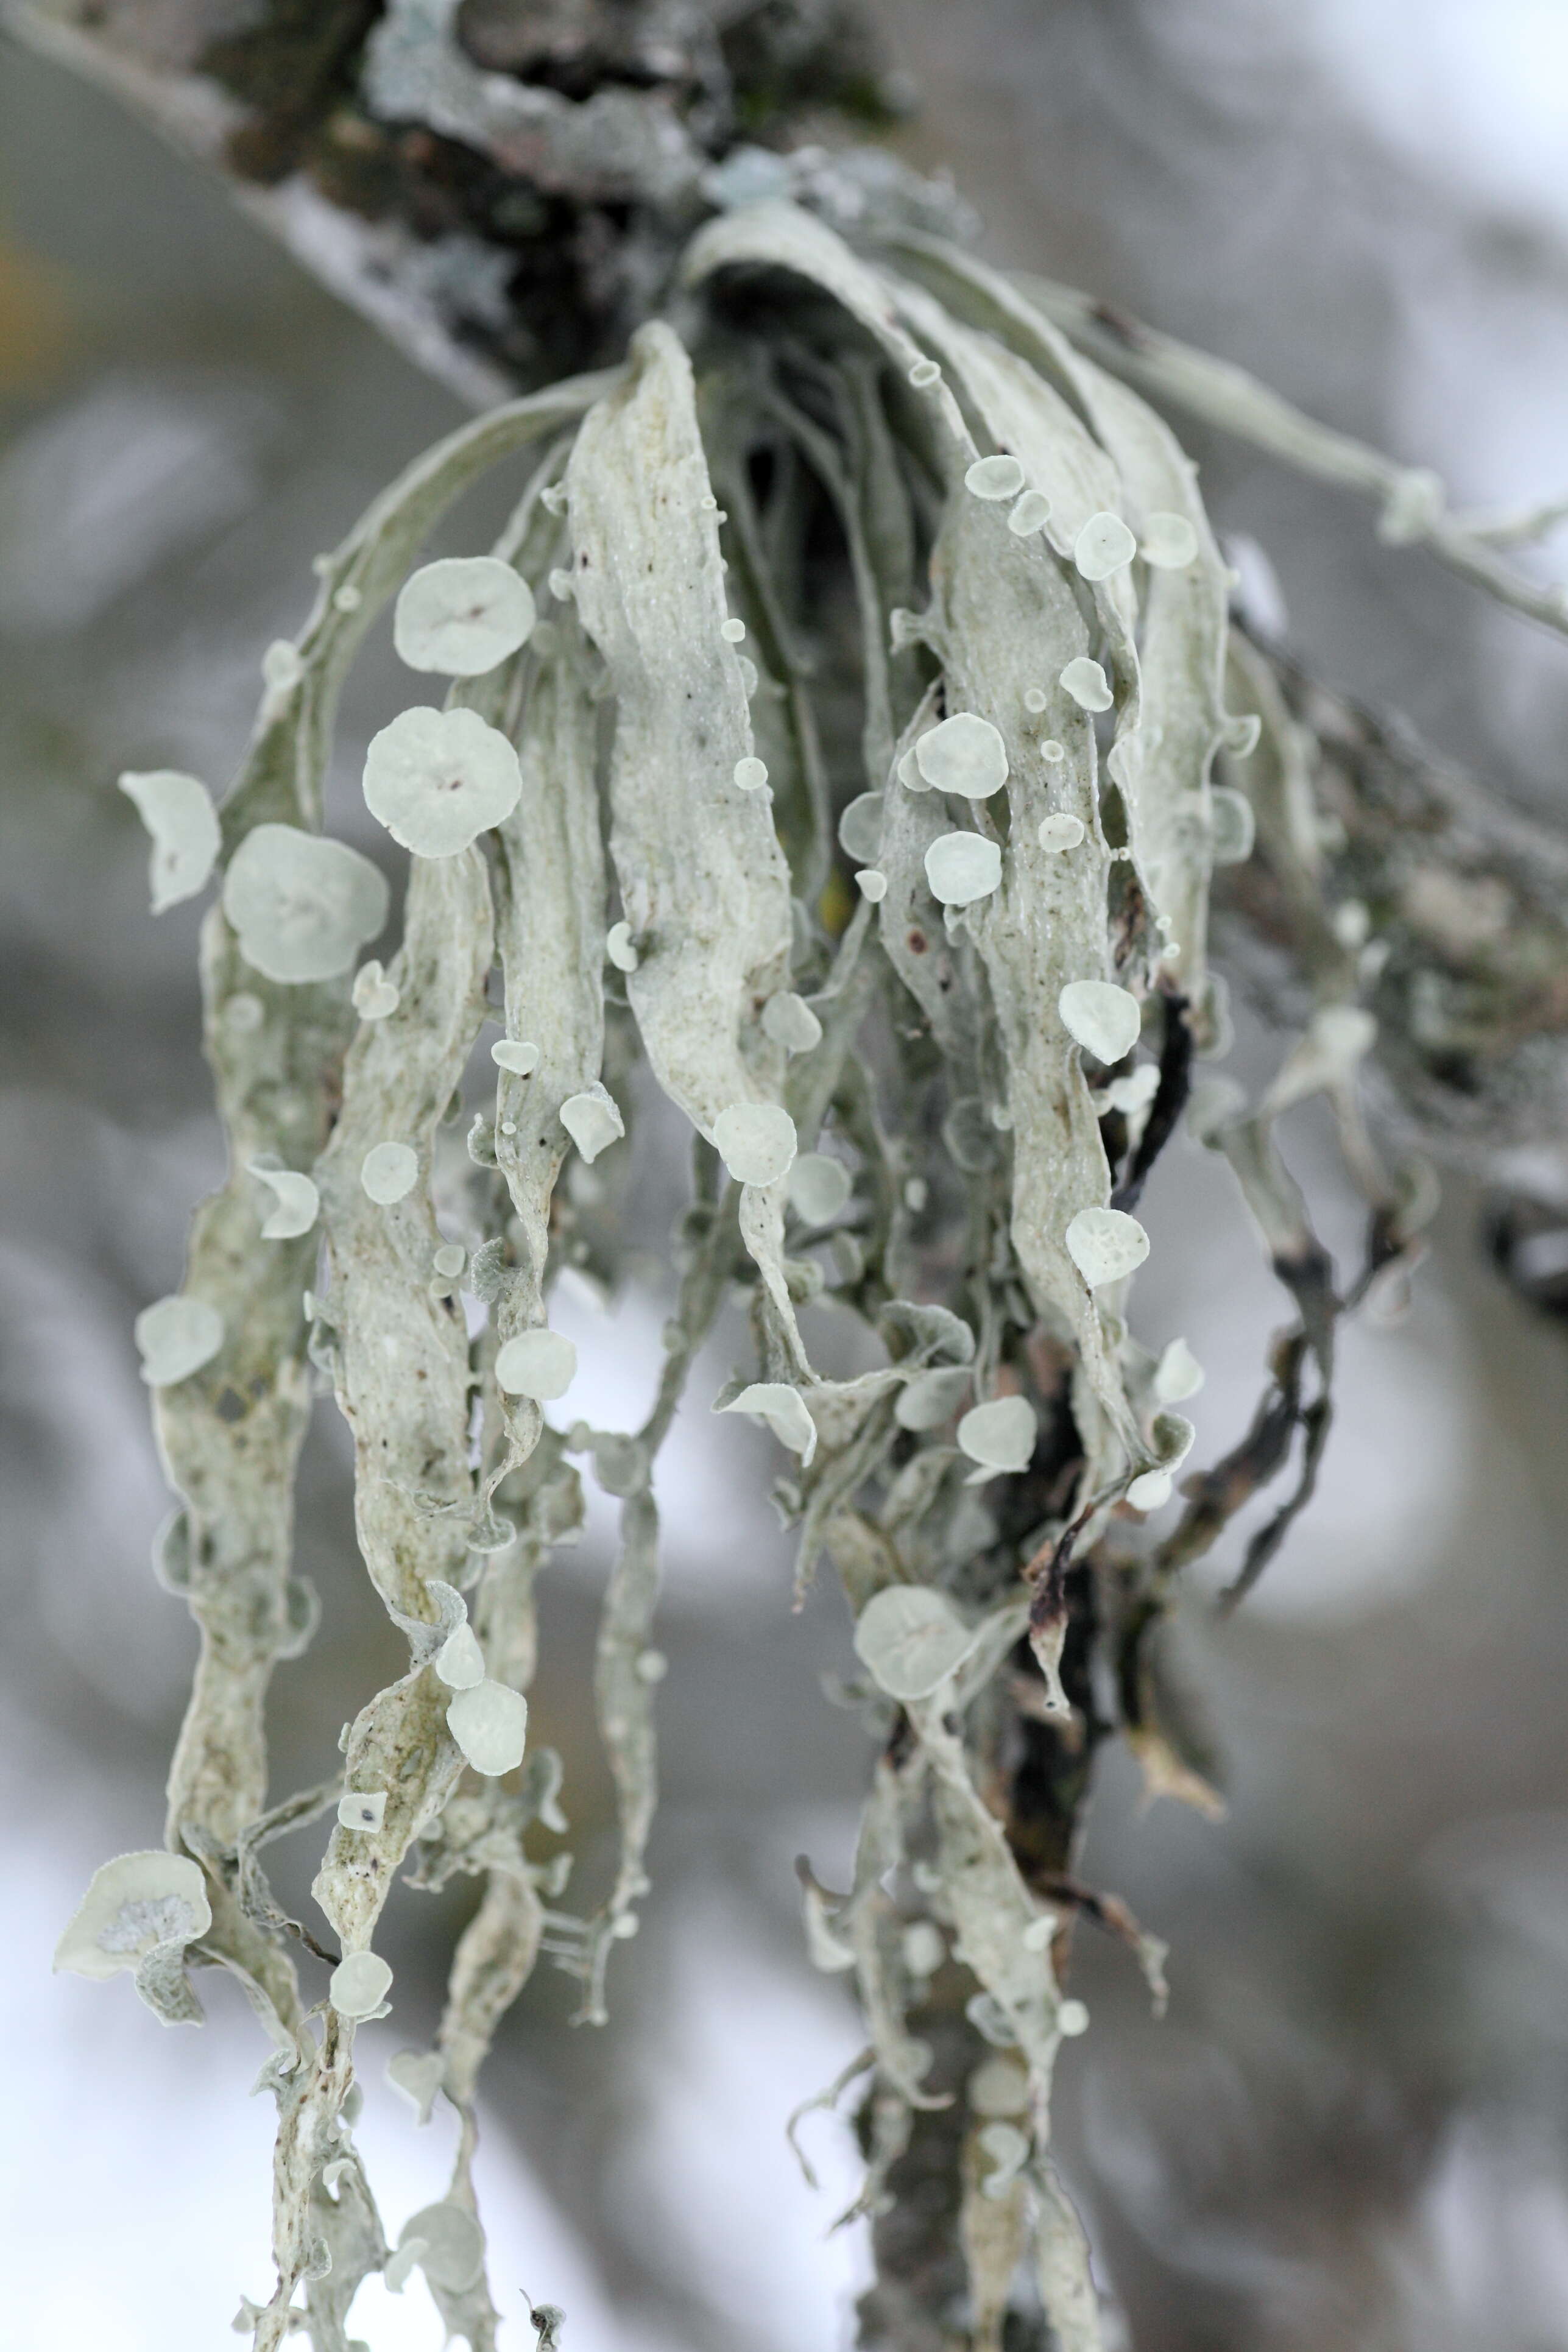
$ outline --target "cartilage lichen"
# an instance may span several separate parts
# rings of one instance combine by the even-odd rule
[[[1025,2261],[1060,2352],[1100,2342],[1088,2250],[1049,2152],[1057,2047],[1089,2019],[1059,1988],[1067,1941],[1047,1864],[1009,1829],[1007,1743],[1087,1725],[1097,1643],[1152,1788],[1202,1782],[1174,1754],[1147,1667],[1178,1565],[1224,1526],[1202,1473],[1171,1538],[1142,1538],[1194,1440],[1179,1413],[1203,1376],[1182,1339],[1146,1351],[1128,1330],[1126,1283],[1151,1246],[1133,1208],[1225,1023],[1205,961],[1210,873],[1276,819],[1248,765],[1290,725],[1276,708],[1226,709],[1226,579],[1186,462],[1166,426],[1008,280],[923,236],[855,249],[813,213],[768,194],[713,217],[688,247],[671,314],[641,330],[624,365],[492,412],[416,461],[330,558],[299,640],[269,653],[257,735],[221,814],[224,882],[203,936],[207,1035],[232,1160],[226,1188],[199,1211],[182,1293],[146,1308],[136,1329],[180,1515],[163,1554],[204,1641],[170,1792],[169,1852],[106,1864],[62,1942],[59,1964],[102,1976],[125,1966],[165,2019],[197,2016],[186,1968],[220,1965],[239,1978],[275,2040],[274,2290],[245,2311],[260,2352],[299,2329],[338,2352],[359,2282],[422,2271],[449,2332],[489,2352],[496,2328],[472,2188],[479,2067],[542,1950],[580,1979],[584,2019],[604,2019],[610,1952],[637,1931],[656,1787],[657,1460],[698,1353],[736,1284],[751,1303],[752,1358],[711,1402],[777,1440],[802,1587],[828,1557],[855,1615],[853,1696],[882,1738],[850,1886],[834,1894],[803,1870],[811,1957],[855,1976],[868,2038],[863,2213],[884,2214],[903,2158],[937,2116],[958,2164],[973,2341],[995,2347]],[[358,1546],[408,1658],[387,1688],[352,1693],[337,1780],[268,1809],[264,1710],[270,1671],[309,1639],[314,1602],[291,1569],[291,1486],[315,1374],[329,1380],[353,1433]],[[537,1571],[580,1527],[590,1473],[621,1509],[598,1645],[595,1695],[621,1819],[613,1882],[579,1915],[527,1844],[532,1821],[562,1831],[558,1759],[526,1748]],[[638,1059],[691,1135],[694,1177],[671,1249],[680,1279],[656,1391],[635,1431],[600,1430],[550,1300],[568,1265],[607,1291],[630,1276],[614,1214],[580,1215],[605,1167],[611,1199],[646,1093],[621,1081]],[[355,2040],[394,1990],[375,1934],[405,1866],[416,1887],[480,1878],[434,2042],[389,2069],[422,2119],[444,2095],[462,2123],[453,2179],[389,2247],[353,2145]],[[1342,961],[1306,1035],[1260,1103],[1212,1094],[1194,1129],[1229,1160],[1301,1309],[1276,1377],[1298,1423],[1309,1365],[1327,1382],[1334,1299],[1310,1287],[1315,1244],[1268,1131],[1285,1104],[1325,1092],[1396,1251],[1399,1221],[1354,1118],[1353,1076],[1374,1033]],[[393,905],[383,866],[321,832],[321,791],[343,674],[376,614],[393,601],[403,663],[451,682],[444,707],[409,706],[370,742],[364,802],[408,861],[400,945],[358,965]],[[152,827],[156,906],[200,888],[219,845],[203,788],[170,775],[123,779]],[[475,478],[522,451],[534,469],[494,548],[419,565],[430,530]],[[282,1916],[258,1859],[268,1839],[331,1817],[313,1896],[339,1955]],[[854,1379],[816,1370],[805,1307],[828,1287],[877,1359]],[[816,688],[816,640],[836,628],[859,683],[856,712]]]

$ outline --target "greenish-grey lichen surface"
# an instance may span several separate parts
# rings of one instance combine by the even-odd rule
[[[256,741],[222,814],[225,893],[203,936],[208,1038],[232,1173],[195,1223],[180,1307],[143,1325],[161,1444],[181,1507],[162,1559],[203,1632],[195,1690],[170,1785],[169,1846],[202,1867],[208,1925],[149,1940],[137,1985],[171,2022],[195,2013],[185,1968],[225,1965],[242,1979],[275,2042],[274,2291],[244,2315],[265,2348],[302,2326],[321,2352],[342,2352],[359,2280],[421,2266],[449,2330],[486,2352],[497,2331],[471,2185],[479,2067],[541,1951],[580,1979],[584,2019],[605,2019],[611,1952],[637,1927],[656,1787],[657,1461],[700,1346],[736,1283],[752,1302],[752,1358],[711,1402],[773,1433],[804,1579],[830,1559],[858,1624],[849,1695],[881,1745],[851,1886],[837,1895],[804,1871],[812,1958],[854,1976],[866,2020],[865,2190],[883,2275],[863,2315],[868,2344],[911,2293],[884,2220],[923,2147],[948,2166],[949,2267],[972,2344],[1100,2342],[1087,2243],[1050,2156],[1050,2074],[1082,2005],[1065,2000],[1074,1847],[1096,1745],[1124,1730],[1153,1789],[1210,1801],[1196,1746],[1162,1700],[1160,1632],[1181,1569],[1300,1445],[1299,1484],[1243,1567],[1255,1572],[1309,1490],[1327,1429],[1337,1286],[1269,1135],[1290,1102],[1325,1093],[1375,1214],[1375,1272],[1407,1246],[1418,1187],[1384,1174],[1359,1118],[1354,1079],[1375,1027],[1356,1000],[1364,967],[1322,934],[1309,1031],[1258,1103],[1205,1080],[1194,1125],[1234,1169],[1298,1312],[1276,1352],[1263,1438],[1193,1479],[1173,1532],[1157,1528],[1193,1433],[1175,1408],[1202,1376],[1175,1334],[1151,1353],[1128,1333],[1127,1280],[1149,1245],[1133,1211],[1187,1100],[1194,1055],[1223,1050],[1223,1004],[1205,967],[1211,867],[1258,841],[1306,904],[1290,721],[1241,648],[1226,668],[1226,583],[1188,464],[1165,426],[1013,286],[927,236],[854,250],[824,219],[773,196],[726,211],[692,240],[675,307],[637,332],[624,367],[495,412],[416,463],[330,559],[298,646],[274,650]],[[345,667],[444,510],[481,472],[533,444],[533,474],[497,548],[510,651],[419,719],[394,782],[399,829],[456,843],[462,793],[500,821],[408,867],[398,950],[352,976],[385,886],[319,844],[321,790]],[[353,1433],[358,1548],[409,1658],[390,1687],[345,1694],[341,1779],[268,1811],[264,1704],[271,1670],[310,1639],[311,1599],[290,1573],[290,1494],[316,1372]],[[586,1908],[564,1908],[567,1864],[531,1858],[531,1826],[563,1830],[558,1759],[524,1747],[536,1575],[584,1517],[579,1458],[622,1510],[595,1680],[622,1832],[612,1881]],[[389,2248],[353,2143],[355,2042],[399,1995],[374,1946],[400,1872],[417,1888],[480,1878],[433,2048],[400,2053],[392,2075],[423,2114],[443,2095],[461,2118],[452,2179]],[[626,1276],[617,1214],[640,1064],[689,1131],[694,1164],[660,1381],[637,1429],[599,1430],[551,1306],[565,1267],[610,1289]],[[259,1848],[336,1812],[314,1890],[322,1934],[280,1912]],[[815,1369],[805,1310],[829,1293],[875,1354],[853,1380]],[[289,1173],[291,1229],[263,1237]],[[1158,1989],[1158,1947],[1128,1932]]]

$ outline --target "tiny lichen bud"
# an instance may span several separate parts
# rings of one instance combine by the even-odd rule
[[[965,1413],[958,1424],[957,1440],[960,1449],[986,1472],[1017,1473],[1026,1468],[1033,1454],[1037,1433],[1037,1418],[1033,1407],[1022,1396],[1009,1395],[977,1405]]]
[[[388,2060],[384,2072],[387,2084],[413,2106],[419,2124],[427,2123],[437,2096],[442,2086],[446,2064],[438,2053],[405,2050]]]
[[[713,1122],[713,1141],[732,1180],[757,1186],[768,1186],[786,1174],[796,1154],[796,1134],[793,1118],[781,1108],[770,1104],[736,1103],[720,1113]]]
[[[1179,1403],[1197,1393],[1204,1386],[1205,1373],[1184,1338],[1177,1338],[1169,1342],[1160,1357],[1153,1381],[1154,1394],[1163,1404]]]
[[[977,834],[958,831],[939,837],[926,851],[923,862],[928,882],[934,898],[945,907],[962,908],[994,893],[1001,881],[1002,856],[999,845]]]
[[[367,1196],[379,1205],[390,1206],[406,1197],[418,1177],[418,1157],[408,1145],[395,1141],[387,1141],[373,1147],[363,1159],[361,1170],[361,1184]]]
[[[811,1051],[822,1041],[822,1023],[803,998],[793,992],[782,991],[771,997],[763,1008],[760,1023],[765,1035],[793,1055]]]
[[[561,1122],[584,1161],[591,1164],[604,1150],[625,1134],[625,1124],[618,1106],[599,1080],[593,1087],[571,1096],[563,1103],[560,1113]]]
[[[490,1046],[490,1058],[498,1067],[518,1076],[527,1077],[537,1067],[540,1058],[540,1048],[536,1044],[527,1041],[516,1041],[509,1038],[496,1041]]]
[[[1215,786],[1210,794],[1210,853],[1215,866],[1228,866],[1245,863],[1252,855],[1256,840],[1256,817],[1251,801],[1243,793],[1229,787]]]
[[[638,967],[640,958],[632,940],[630,927],[626,921],[620,920],[610,926],[606,937],[605,950],[608,960],[615,968],[626,973],[634,972]]]
[[[947,1956],[947,1941],[933,1922],[923,1919],[913,1922],[905,1929],[901,1941],[901,1956],[905,1969],[913,1976],[929,1977],[942,1966]]]
[[[1138,1041],[1142,1024],[1142,1010],[1137,999],[1128,991],[1110,982],[1080,980],[1065,985],[1058,994],[1058,1010],[1065,1027],[1076,1041],[1107,1066],[1121,1060]]]
[[[1023,467],[1016,457],[1009,454],[997,454],[982,458],[970,465],[964,475],[965,486],[975,498],[987,501],[1001,501],[1016,499],[1025,487],[1026,478]]]
[[[1096,1205],[1078,1213],[1066,1228],[1065,1246],[1090,1290],[1118,1281],[1131,1273],[1149,1256],[1149,1236],[1137,1220],[1122,1212]]]
[[[1008,517],[1008,528],[1013,534],[1021,538],[1032,536],[1042,530],[1048,520],[1052,510],[1050,499],[1038,490],[1029,489],[1018,498]]]
[[[721,638],[732,645],[737,645],[743,641],[747,634],[744,622],[736,616],[729,616],[721,623],[720,632]]]
[[[385,923],[390,896],[385,879],[370,861],[346,845],[281,824],[263,823],[250,829],[228,862],[222,894],[223,912],[237,933],[242,956],[268,978],[286,984],[330,979],[348,970],[357,952]]]
[[[768,772],[765,763],[756,756],[746,756],[737,761],[732,772],[732,779],[737,788],[746,792],[760,790],[768,781]]]
[[[1132,532],[1120,517],[1103,509],[1089,517],[1078,534],[1073,548],[1073,560],[1081,576],[1094,583],[1107,578],[1130,563],[1138,548]]]
[[[536,607],[531,589],[510,564],[492,556],[442,559],[425,565],[405,583],[395,610],[394,640],[398,657],[416,671],[467,677],[483,676],[521,648],[535,627]]]
[[[864,867],[856,870],[855,880],[863,897],[873,904],[879,903],[886,896],[889,885],[886,873],[877,867]]]
[[[1190,566],[1198,553],[1198,541],[1195,529],[1185,516],[1173,512],[1156,511],[1148,516],[1140,550],[1145,562],[1157,569],[1180,570]]]
[[[740,1412],[765,1423],[781,1444],[800,1456],[803,1465],[810,1464],[817,1444],[816,1426],[799,1391],[786,1383],[764,1382],[751,1384],[726,1403],[714,1409],[725,1412]]]
[[[992,722],[972,712],[958,712],[920,736],[914,747],[915,761],[927,786],[973,799],[987,798],[1005,784],[1009,771],[1005,747],[1000,732]]]
[[[126,772],[119,779],[119,787],[133,803],[153,842],[149,868],[153,914],[157,915],[201,892],[214,869],[220,845],[219,822],[206,786],[195,777],[170,769],[145,772]]]
[[[507,1395],[524,1396],[541,1403],[556,1401],[566,1392],[577,1372],[577,1352],[574,1341],[543,1327],[515,1335],[500,1349],[495,1362],[496,1381]]]
[[[280,697],[299,684],[304,674],[304,667],[298,646],[288,639],[279,639],[268,646],[262,658],[261,672],[264,683],[270,694]]]
[[[474,1687],[483,1681],[485,1671],[482,1649],[470,1625],[465,1622],[456,1627],[436,1655],[434,1664],[437,1676],[451,1689],[459,1690]]]
[[[218,1310],[202,1298],[175,1294],[161,1299],[142,1311],[135,1319],[133,1336],[142,1359],[142,1378],[150,1387],[174,1387],[203,1367],[220,1352],[225,1335],[225,1321]]]
[[[867,793],[857,797],[845,807],[839,818],[837,831],[840,844],[848,856],[859,866],[872,866],[879,854],[885,811],[885,796],[880,793]]]
[[[893,1414],[900,1427],[920,1432],[941,1426],[956,1412],[969,1391],[973,1376],[968,1367],[938,1367],[917,1373],[899,1392]]]
[[[348,1955],[333,1970],[329,1980],[328,1997],[333,2010],[349,2020],[366,2020],[379,2011],[393,1980],[391,1966],[373,1951],[363,1950]]]
[[[380,1830],[384,1823],[387,1801],[386,1790],[345,1793],[339,1801],[337,1817],[340,1825],[348,1830],[373,1832]]]
[[[1099,662],[1086,656],[1079,656],[1066,665],[1059,677],[1059,684],[1083,709],[1092,712],[1101,711],[1111,708],[1113,698],[1104,670]]]
[[[251,1162],[247,1171],[271,1190],[277,1203],[260,1226],[262,1240],[292,1239],[307,1234],[316,1222],[320,1205],[318,1188],[310,1176]]]
[[[860,1612],[854,1634],[856,1653],[881,1689],[904,1704],[930,1696],[961,1665],[974,1645],[976,1635],[943,1594],[926,1585],[895,1584],[872,1595]]]
[[[1079,845],[1085,837],[1085,827],[1081,819],[1075,814],[1064,812],[1051,814],[1042,820],[1037,829],[1037,839],[1042,849],[1053,853],[1064,853]]]
[[[387,1017],[396,1010],[401,999],[399,988],[384,977],[380,960],[371,959],[362,965],[355,975],[351,992],[352,1002],[363,1020],[374,1021]]]
[[[505,736],[463,706],[442,711],[418,706],[403,712],[371,740],[364,765],[363,785],[367,807],[402,845],[415,855],[435,858],[455,856],[510,814],[521,797],[521,781],[517,753]]]
[[[792,1208],[807,1224],[826,1224],[842,1211],[852,1192],[852,1178],[843,1162],[826,1154],[814,1151],[799,1155],[790,1166],[787,1192]]]
[[[984,2125],[976,2137],[981,2152],[992,2161],[993,2168],[981,2183],[983,2196],[998,2201],[1008,2194],[1028,2158],[1031,2146],[1028,2134],[1011,2122],[1000,2120]]]
[[[528,1710],[527,1698],[508,1685],[487,1679],[457,1692],[446,1711],[447,1727],[468,1764],[483,1777],[497,1778],[516,1768],[525,1753]]]

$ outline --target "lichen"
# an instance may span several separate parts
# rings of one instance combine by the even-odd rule
[[[802,1585],[830,1559],[855,1619],[849,1692],[882,1740],[849,1889],[805,1881],[811,1957],[853,1975],[867,2024],[864,2211],[878,2229],[900,2164],[925,2132],[945,2131],[976,2342],[1000,2343],[1023,2264],[1065,2352],[1099,2340],[1088,2249],[1048,2151],[1056,2051],[1090,2021],[1060,1986],[1068,1944],[1051,1872],[1007,1813],[1016,1748],[1107,1737],[1091,1691],[1115,1689],[1128,1741],[1162,1788],[1203,1788],[1161,1727],[1148,1658],[1176,1571],[1268,1472],[1260,1454],[1187,1475],[1180,1526],[1147,1535],[1194,1442],[1179,1405],[1203,1380],[1183,1339],[1145,1350],[1126,1327],[1126,1284],[1150,1248],[1137,1201],[1183,1111],[1194,1054],[1224,1043],[1205,955],[1212,868],[1287,835],[1288,719],[1226,703],[1226,581],[1184,459],[1166,427],[1014,287],[908,224],[858,248],[783,195],[784,164],[737,177],[683,257],[680,306],[637,333],[624,368],[495,413],[417,462],[323,565],[316,612],[268,678],[247,771],[220,814],[226,875],[205,935],[209,1037],[235,1172],[199,1218],[184,1286],[137,1328],[181,1514],[162,1557],[204,1627],[204,1656],[171,1790],[169,1874],[151,1907],[103,1915],[163,2015],[186,2014],[188,1957],[239,1976],[278,2042],[273,2294],[247,2309],[261,2352],[300,2327],[335,2352],[360,2279],[423,2273],[448,2329],[489,2352],[497,2328],[472,2192],[479,2067],[542,1951],[579,1980],[583,2020],[606,2017],[611,1955],[637,1930],[657,1786],[658,1453],[721,1302],[739,1283],[752,1307],[749,1357],[710,1404],[766,1432]],[[353,1693],[338,1780],[267,1810],[263,1720],[268,1673],[309,1639],[314,1604],[289,1570],[289,1503],[313,1367],[329,1381],[353,1436],[357,1542],[408,1662],[386,1688]],[[1273,1428],[1303,1432],[1305,1493],[1322,1446],[1337,1300],[1270,1129],[1289,1104],[1323,1094],[1396,1253],[1405,1235],[1357,1115],[1356,1076],[1377,1034],[1337,942],[1313,1019],[1262,1097],[1211,1096],[1191,1123],[1233,1169],[1300,1308],[1300,1330],[1276,1357]],[[403,1872],[416,1888],[479,1877],[433,2049],[401,2053],[392,2076],[423,2116],[444,2095],[460,2118],[452,2180],[388,2248],[353,2145],[355,2039],[392,1989],[376,1935]],[[527,1843],[534,1822],[562,1831],[559,1760],[527,1744],[537,1571],[582,1521],[587,1473],[621,1509],[598,1639],[595,1699],[620,1822],[612,1881],[582,1915]],[[636,1429],[603,1430],[552,1302],[568,1267],[609,1294],[632,1276],[616,1202],[654,1090],[689,1134],[693,1176],[670,1252],[680,1278],[657,1387]],[[392,598],[405,662],[454,680],[445,709],[406,708],[371,743],[364,797],[408,863],[397,950],[348,976],[392,904],[382,870],[318,829],[335,699],[353,651]],[[536,468],[493,549],[416,568],[429,529],[478,474],[531,443]],[[312,1894],[339,1956],[280,1914],[258,1850],[327,1813],[332,1825]],[[814,682],[806,547],[836,549],[858,708]],[[470,60],[437,95],[474,139],[508,139],[543,115]],[[798,1310],[827,1286],[862,1331],[867,1370],[834,1380],[813,1365]],[[425,73],[432,14],[399,7],[376,36],[378,104]],[[300,1960],[331,1970],[308,2002]]]

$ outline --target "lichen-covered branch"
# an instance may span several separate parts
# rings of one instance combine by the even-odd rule
[[[168,106],[221,80],[250,110],[220,117],[231,169],[289,173],[276,201],[321,229],[338,148],[404,171],[366,210],[400,241],[379,301],[474,390],[536,358],[512,339],[538,225],[506,198],[632,207],[612,302],[573,289],[572,347],[619,363],[489,413],[416,463],[326,560],[309,624],[266,656],[267,700],[240,783],[217,813],[195,778],[126,779],[153,831],[159,907],[223,880],[204,939],[208,1045],[232,1159],[225,1190],[198,1213],[184,1286],[137,1325],[179,1513],[162,1560],[202,1626],[202,1662],[171,1785],[169,1849],[106,1864],[61,1945],[62,1964],[134,1979],[166,2022],[198,2021],[190,1963],[233,1969],[272,2033],[274,2289],[241,2315],[265,2352],[296,2331],[342,2352],[360,2282],[421,2271],[449,2332],[489,2352],[497,2336],[473,2182],[479,2067],[542,1953],[581,1982],[580,2021],[606,2021],[611,1953],[637,1928],[657,1789],[658,1454],[723,1297],[748,1294],[752,1359],[710,1402],[773,1433],[802,1589],[826,1555],[854,1615],[854,1705],[877,1751],[851,1885],[801,1872],[810,1957],[853,1977],[868,2038],[858,2126],[878,2280],[861,2305],[862,2342],[893,2352],[1100,2345],[1101,2285],[1052,2151],[1050,2087],[1058,2044],[1090,2023],[1065,1986],[1080,1919],[1121,1936],[1162,2000],[1161,1946],[1077,1869],[1098,1752],[1123,1738],[1153,1791],[1213,1808],[1207,1756],[1168,1690],[1163,1629],[1185,1572],[1259,1493],[1274,1506],[1231,1572],[1239,1600],[1310,1499],[1330,1432],[1339,1320],[1415,1254],[1432,1189],[1408,1143],[1443,1136],[1491,1171],[1539,1156],[1560,1127],[1565,852],[1537,838],[1230,626],[1226,577],[1181,446],[1122,374],[1210,406],[1309,467],[1382,482],[1374,463],[1184,357],[980,266],[952,237],[953,206],[873,160],[734,152],[742,67],[697,12],[393,5],[268,10],[241,36],[122,5],[70,41]],[[1182,1123],[1221,1160],[1289,1301],[1251,1425],[1182,1486],[1200,1371],[1179,1333],[1145,1350],[1127,1326],[1142,1189]],[[342,1780],[268,1805],[264,1706],[270,1671],[310,1637],[310,1601],[291,1574],[289,1496],[316,1367],[352,1432],[358,1549],[409,1657],[387,1689],[344,1693]],[[353,2140],[355,2042],[394,1992],[375,1940],[400,1871],[415,1891],[479,1878],[433,2049],[402,2051],[390,2071],[423,2116],[445,2095],[460,2125],[452,2179],[388,2246]],[[526,1743],[539,1570],[584,1515],[578,1456],[622,1512],[597,1643],[595,1705],[620,1822],[609,1884],[566,1910],[569,1861],[530,1853],[533,1824],[565,1831],[560,1759]],[[566,1267],[614,1291],[630,1277],[619,1202],[634,1110],[656,1090],[694,1155],[661,1374],[637,1429],[599,1429],[551,1305]],[[338,687],[373,615],[395,595],[395,650],[426,688],[370,743],[362,784],[386,840],[377,865],[318,830]],[[1275,1141],[1280,1118],[1321,1096],[1367,1213],[1361,1262],[1337,1268]],[[430,527],[479,474],[527,450],[533,472],[491,551],[417,565]],[[1291,1034],[1257,1097],[1209,1069],[1229,1042],[1215,938]],[[258,1857],[332,1810],[311,1925],[283,1914]],[[814,1366],[799,1310],[827,1290],[860,1325],[869,1369],[837,1381]],[[1487,537],[1422,514],[1426,537],[1516,604]],[[640,39],[657,13],[671,47],[628,89],[603,45]],[[414,290],[436,247],[467,290],[447,306]],[[393,859],[404,887],[396,953],[363,961],[387,924]],[[1363,1102],[1370,1068],[1399,1116],[1373,1136]],[[432,178],[456,191],[445,226],[419,214]]]
[[[476,402],[615,358],[660,299],[685,240],[706,207],[705,181],[743,142],[782,146],[834,121],[860,131],[890,121],[905,101],[857,0],[774,0],[716,11],[703,0],[561,0],[521,7],[510,0],[266,0],[249,9],[205,0],[3,0],[0,24],[105,85],[184,148],[223,172],[247,210],[420,365]]]

